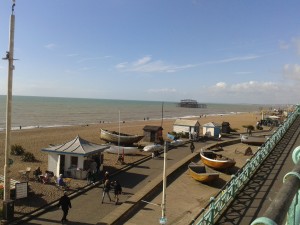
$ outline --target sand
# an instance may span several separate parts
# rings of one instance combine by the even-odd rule
[[[20,145],[25,148],[26,152],[30,152],[34,154],[38,162],[31,163],[27,162],[23,162],[19,156],[9,156],[14,161],[10,169],[10,177],[16,180],[20,180],[19,170],[23,170],[30,166],[33,170],[39,165],[42,171],[47,170],[47,154],[41,151],[41,149],[47,147],[51,144],[62,144],[73,139],[78,135],[84,139],[97,144],[105,143],[99,139],[100,128],[118,131],[119,127],[119,123],[101,123],[82,126],[72,126],[49,128],[39,128],[24,130],[26,129],[12,131],[11,136],[11,145],[15,144]],[[35,182],[31,179],[29,183],[31,191],[29,198],[17,200],[15,203],[15,209],[16,215],[23,213],[29,212],[45,204],[56,200],[62,193],[53,185],[45,185]],[[210,122],[214,122],[220,124],[223,122],[229,122],[232,129],[236,129],[240,133],[245,132],[244,125],[251,125],[255,126],[256,122],[261,119],[259,113],[249,113],[213,116],[204,116],[190,119],[197,119],[201,125]],[[143,121],[126,122],[121,124],[121,133],[138,134],[143,134],[143,127],[146,125],[150,125],[161,126],[161,120],[149,120]],[[2,150],[0,153],[0,174],[3,174],[5,141],[5,132],[0,132],[0,149]],[[118,168],[122,165],[116,165],[116,155],[105,153],[104,160],[104,165]],[[173,124],[175,120],[171,119],[172,120],[164,120],[162,125],[163,129],[164,139],[167,139],[166,134],[173,130]],[[73,180],[71,184],[71,191],[86,185],[86,181]],[[139,159],[150,153],[143,153],[137,156],[125,156],[125,162],[130,163]],[[30,200],[34,199],[33,198],[37,199],[34,204]]]

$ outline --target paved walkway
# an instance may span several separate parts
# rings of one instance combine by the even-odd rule
[[[101,204],[101,199],[102,189],[98,185],[81,195],[71,200],[72,204],[72,208],[69,212],[68,218],[69,220],[68,224],[83,225],[95,224],[120,206],[108,201],[106,197],[104,204]],[[113,180],[119,180],[123,188],[124,194],[120,196],[120,202],[124,202],[158,177],[161,181],[162,177],[163,158],[161,157],[157,159],[151,159],[142,163],[137,166],[116,175],[111,178]],[[27,225],[43,224],[47,225],[54,224],[60,224],[60,220],[62,216],[62,211],[56,207],[28,221],[19,223],[20,224],[29,224]],[[181,160],[187,156],[193,156],[190,151],[189,144],[185,145],[185,146],[172,149],[173,150],[168,151],[168,167],[172,167]],[[203,143],[201,142],[195,143],[196,148],[200,148],[210,143],[214,143],[211,141]]]

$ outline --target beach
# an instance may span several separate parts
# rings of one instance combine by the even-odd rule
[[[39,165],[42,171],[47,170],[47,154],[41,151],[42,148],[45,148],[52,144],[56,145],[65,143],[73,139],[78,135],[85,140],[98,144],[103,144],[99,137],[100,132],[100,128],[111,130],[118,131],[119,127],[119,123],[100,123],[98,124],[89,124],[77,126],[70,126],[43,128],[13,130],[11,134],[11,145],[15,144],[20,145],[26,150],[24,151],[33,153],[37,160],[37,162],[32,163],[26,162],[22,162],[19,156],[9,156],[13,159],[13,163],[10,168],[10,177],[16,180],[20,180],[19,170],[23,170],[30,166],[32,171]],[[247,113],[240,113],[225,115],[220,115],[208,116],[202,115],[197,118],[194,117],[189,119],[197,119],[201,125],[209,122],[213,122],[218,124],[222,124],[222,122],[229,122],[232,129],[236,129],[238,133],[245,132],[244,125],[251,125],[255,126],[256,122],[261,118],[259,113],[255,112],[251,112]],[[24,213],[29,212],[45,204],[55,200],[62,194],[57,189],[51,185],[45,185],[31,181],[30,182],[30,188],[40,199],[39,203],[35,204],[29,203],[31,198],[17,200],[15,206],[16,212]],[[175,119],[162,120],[129,121],[120,124],[121,133],[136,134],[143,134],[143,127],[146,125],[162,126],[164,139],[167,140],[166,134],[172,131]],[[104,153],[104,166],[116,168],[120,168],[122,165],[116,164],[117,156],[112,154]],[[0,149],[3,149],[0,154],[0,168],[0,173],[3,174],[5,139],[5,132],[0,132]],[[125,163],[131,163],[150,153],[142,153],[135,156],[125,156]],[[86,181],[78,180],[72,180],[72,189],[80,188],[86,185]]]

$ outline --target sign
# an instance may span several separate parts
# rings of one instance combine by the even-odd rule
[[[19,183],[16,183],[15,185],[16,195],[16,199],[25,198],[28,196],[28,182],[23,182]]]
[[[166,224],[167,222],[167,218],[165,217],[161,217],[159,222],[161,223],[159,224]]]

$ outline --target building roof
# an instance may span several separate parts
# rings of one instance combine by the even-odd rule
[[[104,150],[109,148],[109,146],[107,145],[100,145],[89,142],[77,136],[76,138],[64,144],[59,145],[51,146],[50,147],[41,149],[41,151],[50,152],[60,154],[65,154],[80,155],[85,156],[99,152],[103,152]]]
[[[220,127],[222,126],[218,124],[213,122],[210,122],[205,124],[204,123],[203,127]]]
[[[190,127],[195,126],[200,126],[199,122],[196,120],[191,120],[177,119],[174,123],[173,125],[186,126],[192,126]]]
[[[142,129],[145,131],[155,131],[162,130],[164,129],[160,126],[153,126],[147,125]]]

